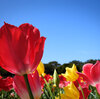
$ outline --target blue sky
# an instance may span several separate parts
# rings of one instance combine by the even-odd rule
[[[89,59],[100,59],[100,0],[0,0],[0,28],[4,23],[4,21],[10,24],[12,24],[18,26],[23,23],[29,23],[36,27],[40,30],[41,36],[43,36],[47,37],[43,56],[42,61],[43,63],[47,63],[51,61],[57,61],[62,64],[65,63],[75,60],[85,61]]]

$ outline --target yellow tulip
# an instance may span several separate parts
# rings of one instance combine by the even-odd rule
[[[43,77],[45,75],[44,70],[45,72],[44,64],[41,62],[40,62],[37,68],[37,70],[40,76],[42,73]]]
[[[76,81],[79,76],[76,72],[77,72],[77,70],[75,64],[73,64],[72,68],[66,67],[66,70],[65,74],[61,74],[68,80],[66,81]]]
[[[69,82],[71,83],[67,85],[69,86],[64,87],[64,94],[61,94],[61,99],[79,99],[79,91],[78,90],[72,82]],[[59,97],[55,97],[55,99],[59,99]]]

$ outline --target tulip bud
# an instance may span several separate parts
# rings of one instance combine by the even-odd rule
[[[58,88],[60,80],[58,75],[56,69],[54,71],[53,78],[54,86],[55,84]]]

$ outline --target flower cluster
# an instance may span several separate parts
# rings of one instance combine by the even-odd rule
[[[58,98],[63,99],[87,99],[88,95],[90,94],[91,90],[89,90],[89,87],[88,82],[86,82],[82,76],[80,76],[76,68],[75,64],[73,64],[72,68],[70,68],[66,67],[66,72],[63,74],[58,75],[57,72],[54,71],[54,75],[52,76],[51,76],[47,74],[46,74],[43,79],[40,74],[41,88],[43,89],[43,93],[46,89],[46,86],[43,86],[46,84],[44,80],[45,79],[49,84],[50,89],[51,87],[51,91],[53,95],[54,97],[55,95],[55,99],[60,99]],[[59,96],[59,92],[56,91],[59,90],[60,90],[60,98]],[[55,93],[57,92],[57,94],[53,94]],[[42,69],[41,70],[42,72]]]

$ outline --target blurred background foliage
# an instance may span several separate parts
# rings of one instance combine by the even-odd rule
[[[90,63],[95,64],[97,60],[95,59],[96,60],[90,59],[88,60],[84,62],[83,62],[76,60],[70,61],[72,62],[62,64],[62,65],[56,61],[53,61],[46,64],[44,64],[45,68],[45,73],[47,74],[51,74],[52,76],[54,69],[56,69],[58,74],[65,73],[65,69],[66,67],[70,67],[71,68],[73,64],[75,64],[77,68],[77,69],[80,73],[82,70],[82,66],[87,63]],[[100,60],[99,58],[98,60]]]

